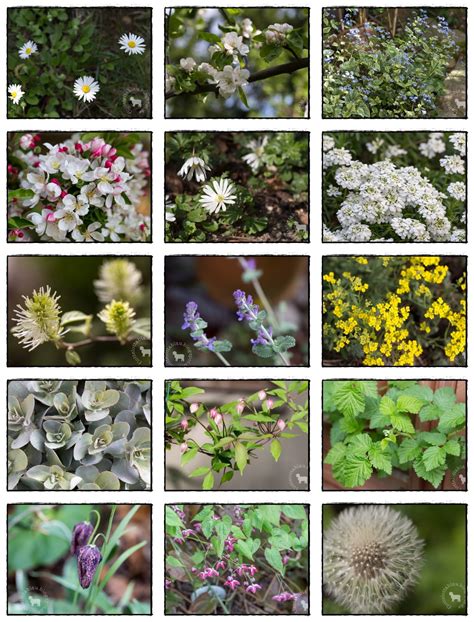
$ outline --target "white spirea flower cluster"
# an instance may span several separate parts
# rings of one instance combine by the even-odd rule
[[[392,162],[390,158],[407,153],[396,145],[392,145],[383,151],[381,160],[372,164],[367,164],[354,159],[350,151],[344,148],[336,148],[334,138],[326,135],[323,139],[323,168],[333,174],[334,184],[329,185],[325,195],[331,198],[338,197],[339,206],[336,216],[342,228],[333,231],[324,225],[323,238],[326,242],[350,241],[355,242],[403,240],[423,242],[436,241],[456,242],[465,240],[465,230],[456,227],[460,222],[451,222],[447,216],[447,200],[466,201],[466,188],[464,182],[454,181],[446,188],[447,194],[439,190],[414,166],[399,167]],[[465,174],[465,134],[453,134],[449,139],[459,154],[446,155],[438,161],[447,174]],[[445,152],[446,146],[440,133],[432,133],[427,142],[419,145],[420,152],[428,159]],[[389,237],[375,238],[371,226],[384,225],[389,231]],[[375,155],[382,148],[384,142],[374,141],[366,145],[369,151]],[[465,215],[459,220],[465,223]]]
[[[135,144],[131,150],[132,158],[126,158],[117,155],[117,150],[98,136],[87,143],[81,140],[78,134],[63,143],[57,144],[44,143],[41,148],[42,154],[29,134],[20,139],[20,148],[13,154],[26,165],[18,174],[19,188],[33,191],[33,197],[26,199],[18,199],[8,204],[9,217],[21,217],[31,221],[41,241],[115,242],[124,241],[146,241],[150,235],[150,218],[138,211],[150,174],[148,155],[141,144]],[[13,231],[13,239],[29,240],[27,235],[16,238]]]
[[[351,614],[380,614],[393,612],[394,607],[404,598],[408,590],[417,582],[423,562],[423,541],[419,538],[416,527],[408,517],[388,506],[380,505],[353,506],[341,512],[324,533],[323,550],[323,580],[325,592]]]

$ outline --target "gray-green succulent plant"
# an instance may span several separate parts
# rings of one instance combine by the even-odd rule
[[[91,381],[51,380],[14,381],[8,384],[8,490],[145,490],[151,487],[151,381],[128,381],[96,380]]]

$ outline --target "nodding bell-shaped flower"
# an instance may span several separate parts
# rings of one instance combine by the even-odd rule
[[[98,566],[102,559],[101,551],[94,545],[88,545],[82,547],[79,551],[77,560],[78,562],[78,571],[79,581],[82,588],[85,589],[89,587],[94,577]]]
[[[192,403],[190,406],[190,412],[193,414],[197,412],[199,408],[199,403]]]
[[[276,425],[280,432],[284,432],[282,431],[286,428],[286,424],[284,420],[280,418],[279,418],[276,423]]]
[[[93,531],[93,525],[87,521],[80,523],[76,524],[73,529],[72,536],[70,551],[72,555],[77,555],[82,547],[86,546]]]

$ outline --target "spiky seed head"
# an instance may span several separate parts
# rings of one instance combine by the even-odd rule
[[[323,581],[326,592],[333,600],[352,614],[380,614],[392,611],[396,604],[404,598],[407,592],[417,582],[423,561],[423,541],[419,537],[415,526],[410,519],[398,511],[383,505],[366,505],[352,507],[343,511],[333,521],[324,535],[323,544]]]
[[[128,302],[112,300],[98,315],[99,319],[105,323],[107,331],[112,334],[116,335],[119,340],[122,344],[126,342],[127,337],[132,329],[134,322],[135,312]]]
[[[140,300],[143,292],[141,287],[142,279],[142,273],[137,268],[134,263],[126,259],[115,259],[105,261],[101,266],[99,272],[99,279],[94,281],[94,285],[97,297],[102,302],[106,303],[114,300],[124,300],[133,303]]]

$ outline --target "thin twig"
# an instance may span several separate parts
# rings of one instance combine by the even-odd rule
[[[301,58],[290,62],[256,72],[248,78],[248,82],[251,83],[267,79],[276,76],[286,74],[291,74],[301,69],[309,67],[309,57]],[[204,93],[217,93],[217,85],[206,84],[197,87],[194,91],[186,92],[169,93],[164,96],[168,99],[185,95],[192,96]]]

